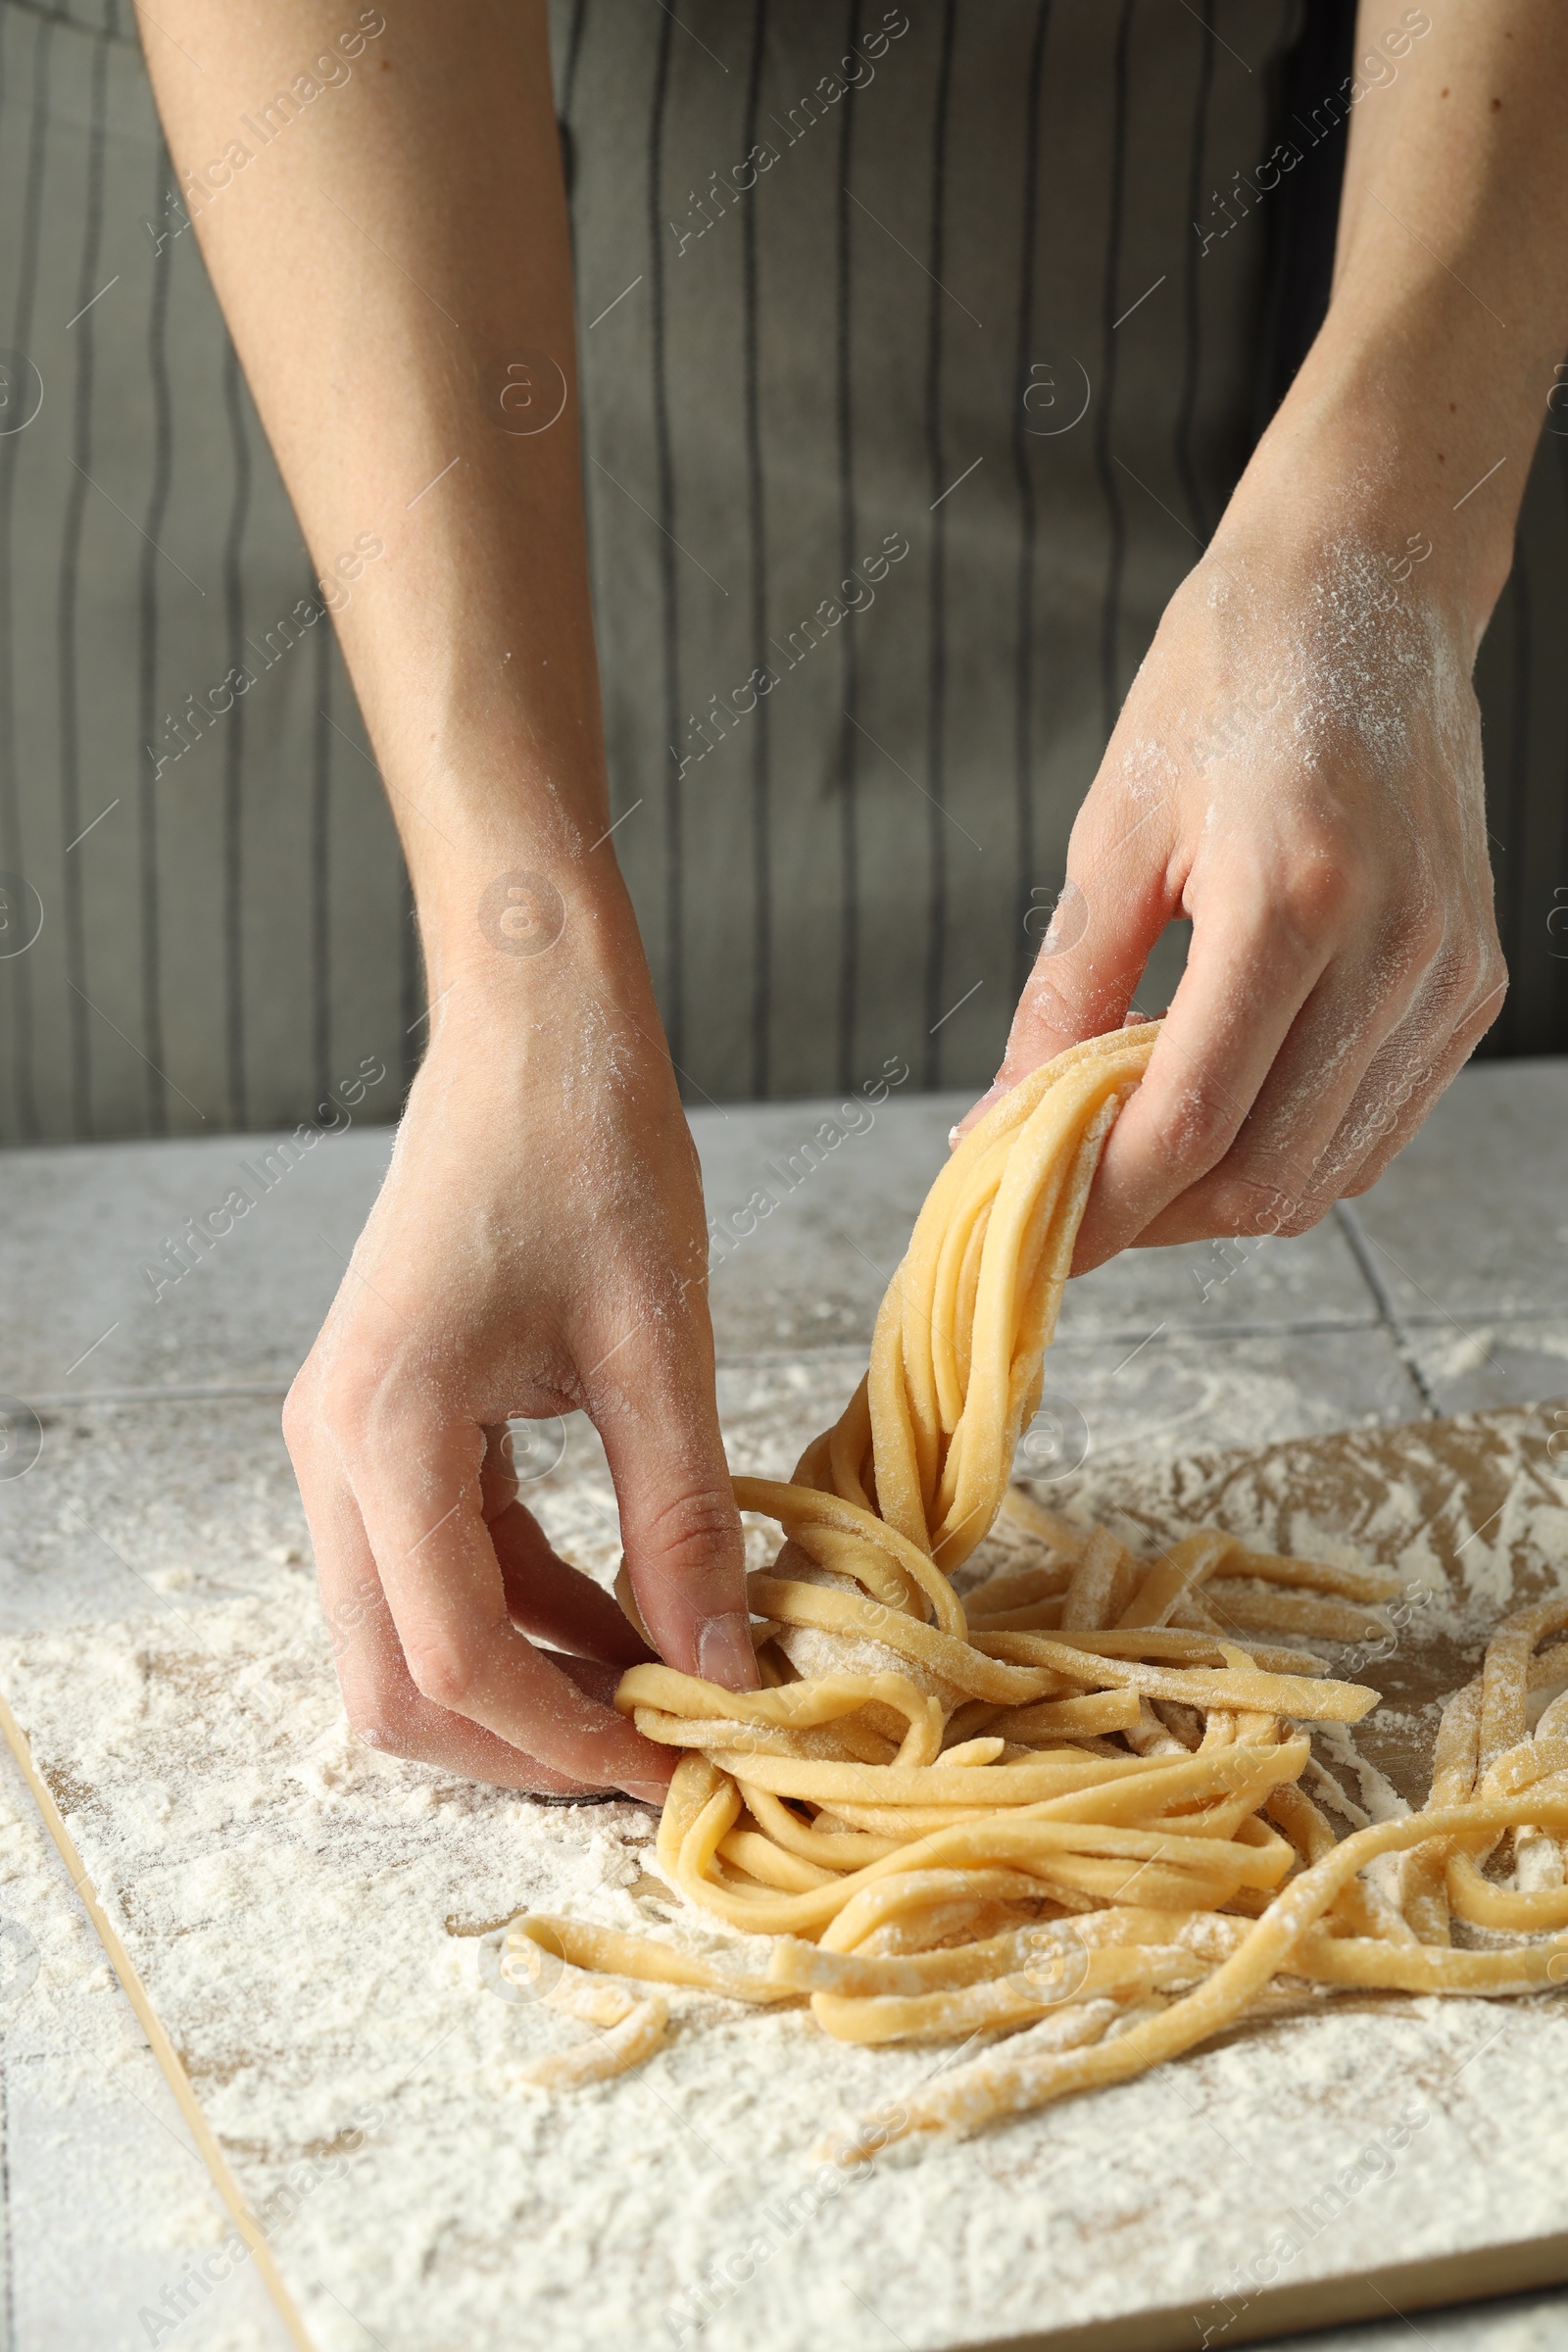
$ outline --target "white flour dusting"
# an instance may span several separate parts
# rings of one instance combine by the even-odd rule
[[[0,1646],[0,1676],[106,1903],[120,1926],[324,2352],[362,2352],[368,2328],[393,2352],[697,2344],[737,2352],[850,2352],[893,2329],[913,2352],[967,2345],[1223,2292],[1245,2303],[1267,2274],[1278,2283],[1568,2227],[1568,2188],[1550,2160],[1568,2084],[1568,2047],[1556,2002],[1308,2001],[1152,2075],[963,2143],[883,2154],[858,2178],[813,2162],[809,2150],[843,2115],[892,2101],[953,2053],[859,2049],[828,2041],[802,2011],[751,2013],[707,1995],[673,1992],[671,2040],[640,2073],[563,2098],[520,2086],[518,2065],[585,2030],[495,1989],[484,1934],[525,1905],[713,1946],[722,1932],[673,1903],[652,1868],[650,1816],[634,1805],[543,1806],[359,1748],[345,1732],[313,1595],[283,1577],[284,1590],[174,1616],[56,1631]],[[1559,1580],[1562,1513],[1542,1480],[1540,1423],[1503,1414],[1157,1471],[1116,1489],[1131,1518],[1220,1512],[1282,1541],[1281,1514],[1303,1532],[1339,1487],[1337,1542],[1387,1559],[1429,1542],[1418,1566],[1474,1568],[1432,1602],[1444,1680],[1494,1611],[1485,1592],[1505,1572],[1522,1594]],[[1382,1755],[1351,1792],[1370,1810],[1412,1793],[1397,1763]],[[1524,1497],[1476,1538],[1497,1503],[1490,1479]],[[1422,1708],[1397,1704],[1406,1748]]]

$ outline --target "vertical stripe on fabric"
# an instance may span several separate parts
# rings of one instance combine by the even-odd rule
[[[665,305],[666,297],[662,192],[665,110],[668,98],[673,23],[667,9],[661,15],[647,162],[653,392],[658,518],[661,530],[660,564],[665,738],[671,753],[665,795],[665,916],[663,1020],[672,1061],[678,1065],[685,1057],[683,943],[682,793],[675,748],[680,738],[680,693],[678,585],[674,564],[675,498],[668,394]]]
[[[1502,844],[1503,869],[1501,936],[1515,958],[1524,943],[1529,911],[1529,884],[1532,876],[1530,804],[1532,726],[1532,585],[1527,544],[1523,533],[1517,536],[1508,599],[1511,627],[1509,692],[1507,840]],[[1523,1051],[1520,1031],[1531,1013],[1530,996],[1516,989],[1505,999],[1500,1022],[1509,1052]]]
[[[402,1081],[405,1099],[417,1071],[429,1036],[430,1022],[419,1018],[426,992],[421,944],[412,884],[405,862],[399,872],[400,954],[400,986],[403,1025]]]
[[[587,18],[588,0],[574,0],[561,83],[560,111],[563,122],[569,126],[573,104],[575,86]]]
[[[0,647],[0,871],[13,869],[12,822],[15,780],[14,756],[8,755],[5,736],[14,723],[14,666],[8,642]],[[9,586],[4,560],[0,555],[0,630],[9,641],[11,622]],[[0,119],[3,119],[8,76],[5,16],[0,11]],[[11,2287],[8,2203],[0,2203],[0,2227],[7,2230],[5,2245],[7,2310],[9,2314]],[[3,2132],[6,2094],[3,2042],[0,2042],[0,2132]],[[0,2139],[0,2164],[5,2160],[4,2144]]]
[[[0,865],[9,870],[13,846],[11,833],[16,777],[14,756],[8,759],[4,746],[4,733],[14,721],[14,666],[9,640],[11,619],[7,566],[0,553],[0,624],[6,641],[0,645]],[[3,118],[9,78],[5,15],[0,10],[0,122]],[[3,2051],[0,2051],[0,2100],[4,2094]]]
[[[1108,742],[1119,710],[1119,641],[1121,594],[1126,555],[1126,526],[1122,500],[1113,469],[1110,448],[1116,377],[1115,322],[1118,317],[1118,291],[1124,213],[1129,99],[1129,57],[1131,25],[1137,0],[1123,0],[1114,48],[1112,126],[1102,305],[1103,339],[1101,397],[1096,420],[1095,463],[1106,515],[1107,555],[1101,636],[1101,673],[1102,732]]]
[[[1041,105],[1052,0],[1038,0],[1025,90],[1024,151],[1016,340],[1011,431],[1014,479],[1019,517],[1015,678],[1015,873],[1011,984],[1014,995],[1022,987],[1032,960],[1032,943],[1026,927],[1034,884],[1035,842],[1033,756],[1034,683],[1034,600],[1037,512],[1024,400],[1033,343],[1038,225]]]
[[[1205,546],[1210,535],[1206,505],[1193,458],[1192,437],[1200,374],[1200,314],[1199,270],[1203,249],[1197,233],[1206,156],[1206,132],[1215,55],[1213,0],[1200,0],[1201,37],[1197,93],[1193,119],[1188,184],[1188,212],[1194,234],[1187,240],[1183,292],[1183,368],[1174,438],[1175,468],[1184,492],[1195,532]]]
[[[224,740],[223,849],[224,1024],[228,1116],[236,1130],[248,1125],[244,978],[244,879],[243,825],[246,730],[244,699],[237,696]],[[225,338],[223,372],[224,411],[229,429],[232,465],[232,489],[223,559],[224,612],[229,664],[236,669],[245,667],[243,543],[250,500],[252,467],[240,363],[232,342]]]
[[[331,616],[323,615],[313,631],[315,668],[310,839],[312,911],[311,932],[313,1059],[318,1096],[324,1100],[331,1087],[331,815],[330,773],[332,733],[331,707],[333,679]],[[305,594],[316,601],[315,577],[308,579]]]
[[[157,1137],[168,1133],[168,1102],[162,1012],[161,873],[156,757],[160,618],[157,550],[172,486],[173,454],[172,402],[167,345],[172,244],[167,235],[154,251],[148,316],[148,362],[153,400],[153,465],[139,562],[138,598],[139,622],[138,672],[139,730],[137,814],[140,916],[140,985],[148,1132]],[[155,158],[156,182],[150,217],[161,219],[173,169],[162,143]]]
[[[944,807],[947,682],[946,524],[942,409],[943,319],[947,183],[947,152],[956,0],[945,0],[932,144],[932,197],[928,270],[932,282],[929,304],[925,395],[928,455],[935,515],[931,547],[927,760],[930,813],[927,827],[930,858],[925,979],[926,1036],[923,1052],[923,1085],[937,1087],[941,1062],[948,901]]]
[[[853,625],[839,629],[843,661],[842,716],[839,722],[838,776],[841,874],[837,1075],[840,1089],[846,1093],[854,1086],[859,953],[859,882],[858,822],[858,671],[857,635]],[[858,85],[851,85],[842,103],[836,209],[836,418],[842,580],[848,581],[856,561],[856,517],[852,344],[852,243],[850,214]],[[855,52],[860,36],[861,0],[850,0],[845,53]]]
[[[14,543],[17,471],[21,437],[13,434],[0,439],[0,817],[4,821],[7,858],[14,869],[25,875],[25,850],[21,815],[15,683],[14,612]],[[38,271],[41,214],[49,106],[49,66],[52,25],[41,20],[33,27],[32,76],[21,264],[11,343],[24,354],[30,339]],[[41,1133],[34,1089],[31,968],[26,956],[9,960],[8,975],[12,998],[12,1064],[17,1122],[24,1139],[34,1139]]]
[[[1568,533],[1568,434],[1555,437],[1558,456],[1557,468],[1561,495],[1557,510],[1556,530],[1557,546],[1561,548]],[[1562,812],[1555,873],[1568,885],[1568,759],[1559,780],[1557,805]],[[1544,1047],[1537,1046],[1536,1051],[1563,1052],[1568,1049],[1568,1030],[1559,1026],[1559,1006],[1568,1011],[1562,992],[1555,989],[1547,1016],[1549,1041]],[[1568,672],[1564,672],[1564,685],[1568,688]],[[1553,898],[1551,903],[1554,906],[1563,903]],[[1510,951],[1512,943],[1503,943]]]
[[[74,844],[81,830],[80,753],[77,655],[77,593],[88,483],[93,462],[94,317],[90,306],[102,246],[108,44],[101,34],[94,41],[91,65],[86,175],[79,269],[74,298],[76,342],[72,430],[73,466],[67,489],[57,605],[60,732],[61,842]],[[91,1052],[84,929],[83,859],[74,854],[63,856],[62,889],[66,966],[70,997],[68,1009],[73,1132],[79,1141],[92,1139]]]
[[[744,410],[751,575],[751,628],[754,666],[767,662],[767,558],[765,494],[760,416],[760,285],[757,204],[753,201],[742,212]],[[758,696],[751,746],[754,895],[752,999],[751,1094],[764,1098],[769,1089],[772,959],[770,849],[771,751],[768,697]],[[752,49],[747,85],[742,152],[750,156],[757,142],[766,32],[767,0],[755,0]]]

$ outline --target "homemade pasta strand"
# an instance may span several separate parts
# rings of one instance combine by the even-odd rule
[[[1224,2030],[1285,1986],[1489,1995],[1541,1989],[1568,1978],[1568,1696],[1529,1731],[1529,1691],[1568,1678],[1567,1598],[1521,1610],[1496,1629],[1480,1677],[1447,1704],[1426,1810],[1341,1838],[1299,1786],[1313,1722],[1354,1725],[1378,1702],[1375,1690],[1334,1679],[1312,1655],[1252,1642],[1254,1630],[1354,1642],[1380,1631],[1399,1581],[1379,1572],[1254,1551],[1222,1530],[1199,1529],[1150,1558],[1007,1488],[1019,1433],[1033,1416],[1078,1229],[1109,1127],[1147,1068],[1158,1028],[1149,1023],[1077,1045],[1010,1091],[956,1149],[933,1186],[877,1316],[868,1374],[834,1427],[811,1443],[788,1483],[736,1478],[737,1502],[782,1528],[783,1549],[748,1586],[762,1688],[740,1694],[653,1663],[623,1676],[615,1701],[648,1739],[681,1750],[655,1847],[665,1882],[723,1937],[721,1955],[701,1958],[658,1939],[536,1914],[511,1923],[501,1964],[512,1980],[597,2030],[594,2038],[522,2071],[545,2088],[602,2081],[651,2054],[668,2014],[654,1983],[753,2002],[808,2001],[815,2025],[837,2038],[879,2045],[987,2036],[980,2055],[914,2092],[890,2132],[966,2131],[1138,2073]],[[952,1582],[1002,1513],[1020,1555],[963,1597]],[[1398,1900],[1358,1874],[1383,1855],[1401,1856]],[[1453,1923],[1523,1938],[1503,1949],[1456,1947]],[[1487,1872],[1511,1850],[1515,1885]]]

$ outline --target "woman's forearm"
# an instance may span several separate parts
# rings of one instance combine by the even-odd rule
[[[1422,564],[1424,587],[1448,599],[1477,642],[1511,565],[1513,531],[1532,453],[1568,337],[1568,194],[1561,169],[1561,126],[1568,94],[1568,17],[1539,0],[1436,0],[1417,8],[1396,0],[1362,0],[1350,91],[1349,137],[1331,312],[1242,488],[1242,513],[1257,493],[1288,506],[1306,493],[1330,512],[1306,516],[1308,526],[1332,526],[1337,499],[1344,535],[1381,534],[1396,583]],[[1326,445],[1338,453],[1327,470],[1319,461]]]
[[[475,905],[498,872],[544,869],[566,895],[586,874],[598,888],[613,871],[611,849],[582,863],[608,820],[581,504],[569,244],[542,1],[467,0],[460,22],[416,0],[387,0],[349,19],[346,42],[322,38],[323,13],[304,0],[272,0],[266,10],[219,10],[208,0],[169,0],[143,33],[176,169],[250,383],[316,562],[323,572],[368,529],[388,554],[339,613],[338,627],[411,863],[426,945],[439,969],[467,953]],[[293,111],[272,102],[305,75],[321,93]]]
[[[1495,1017],[1506,985],[1492,902],[1474,656],[1507,573],[1525,476],[1568,335],[1568,211],[1556,153],[1568,77],[1568,20],[1542,0],[1362,0],[1352,77],[1323,102],[1351,118],[1333,298],[1322,329],[1231,498],[1209,549],[1171,601],[1074,827],[1067,862],[1074,920],[1048,938],[1016,1012],[999,1088],[1069,1044],[1120,1022],[1164,924],[1179,911],[1193,920],[1191,951],[1146,1080],[1109,1136],[1077,1250],[1081,1268],[1131,1243],[1165,1244],[1222,1232],[1298,1233],[1376,1180]],[[1323,107],[1284,131],[1256,181],[1264,201],[1319,132]]]
[[[607,1703],[618,1664],[641,1649],[589,1580],[558,1556],[520,1501],[485,1497],[510,1420],[587,1411],[604,1441],[640,1616],[668,1660],[740,1688],[755,1682],[740,1530],[716,1417],[700,1182],[629,903],[615,871],[607,799],[581,506],[569,245],[542,0],[385,0],[344,78],[305,0],[229,10],[211,0],[162,0],[145,32],[170,138],[220,300],[319,570],[370,529],[387,550],[337,620],[409,858],[434,1003],[428,1043],[387,1179],[285,1413],[351,1720],[369,1739],[451,1769],[554,1791],[616,1785],[660,1796],[670,1762]],[[325,87],[292,115],[273,95],[300,88],[326,47]],[[208,156],[228,161],[227,182],[205,199],[186,175]]]

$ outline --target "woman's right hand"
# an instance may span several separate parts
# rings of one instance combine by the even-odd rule
[[[477,906],[467,952],[456,959],[382,1189],[326,1322],[289,1396],[283,1423],[309,1518],[345,1703],[357,1732],[374,1744],[490,1782],[552,1793],[617,1787],[661,1802],[675,1761],[608,1704],[620,1671],[650,1653],[603,1588],[557,1556],[516,1494],[500,1443],[506,1421],[586,1410],[602,1436],[614,1485],[627,1565],[642,1618],[667,1661],[734,1689],[755,1685],[739,1525],[716,1418],[701,1181],[633,923],[618,883],[591,894],[569,867],[553,883],[519,885]]]

